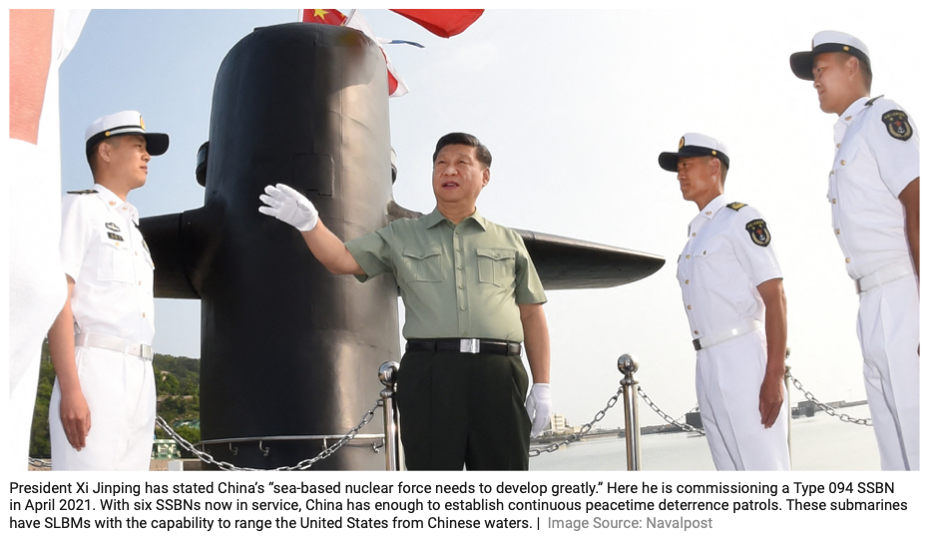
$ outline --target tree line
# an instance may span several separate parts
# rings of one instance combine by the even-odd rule
[[[194,443],[200,441],[199,416],[199,359],[159,354],[154,354],[153,364],[157,397],[157,414],[166,420],[180,436]],[[40,372],[33,418],[30,445],[30,456],[40,458],[49,458],[51,453],[49,434],[49,405],[55,376],[47,341],[42,345]],[[168,435],[158,428],[154,428],[155,438],[168,438]]]

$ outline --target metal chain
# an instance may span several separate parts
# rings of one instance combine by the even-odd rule
[[[669,423],[687,432],[696,432],[704,435],[705,433],[704,429],[698,428],[682,422],[664,412],[661,408],[656,405],[642,389],[642,387],[638,386],[637,391],[638,395],[647,403],[650,408]],[[691,412],[697,409],[699,407],[697,406],[689,412]]]
[[[52,462],[37,458],[29,457],[28,460],[29,465],[38,468],[51,468]]]
[[[558,450],[561,446],[569,444],[573,442],[579,441],[592,429],[593,425],[603,419],[608,411],[615,405],[623,392],[623,388],[619,387],[616,394],[609,399],[606,406],[596,414],[592,421],[583,425],[579,433],[574,433],[562,441],[553,443],[543,448],[534,448],[529,450],[529,457],[536,457],[545,452],[550,453]]]
[[[175,432],[162,417],[157,416],[156,423],[180,445],[204,462],[216,465],[222,470],[235,471],[282,471],[305,470],[318,461],[328,458],[356,436],[360,430],[374,418],[376,409],[383,406],[383,399],[378,399],[372,407],[364,414],[360,423],[335,443],[325,449],[314,457],[306,459],[291,467],[285,466],[274,469],[261,469],[238,467],[227,462],[215,460],[211,454],[200,450]],[[552,443],[544,448],[534,448],[529,450],[529,457],[536,457],[544,453],[551,453],[563,446],[582,440],[595,424],[602,420],[610,409],[615,405],[623,392],[623,388],[619,387],[615,395],[610,398],[604,408],[596,413],[592,421],[583,425],[580,431],[571,435],[562,441]],[[797,389],[803,392],[806,398],[828,414],[842,421],[861,425],[872,426],[871,419],[854,418],[844,413],[838,413],[831,407],[821,402],[810,392],[805,389],[800,381],[788,373],[787,375]],[[650,408],[670,424],[680,428],[684,431],[705,434],[704,430],[684,423],[666,413],[650,399],[639,385],[636,392],[647,403]],[[40,468],[51,468],[51,462],[29,457],[29,465]],[[375,446],[376,450],[384,445]],[[697,405],[690,412],[698,409]]]
[[[195,455],[204,462],[216,465],[222,470],[235,471],[284,471],[305,470],[318,461],[328,458],[356,436],[360,430],[374,418],[376,409],[383,406],[383,399],[378,399],[372,407],[364,414],[360,423],[335,443],[325,449],[316,456],[304,460],[291,467],[284,466],[273,469],[261,469],[242,467],[238,467],[227,462],[215,460],[209,453],[196,449],[191,443],[174,432],[165,420],[161,416],[156,418],[157,425],[165,431],[184,448]]]
[[[841,421],[853,423],[859,425],[872,426],[872,422],[871,419],[862,419],[854,418],[847,414],[843,413],[838,413],[831,407],[821,402],[810,392],[805,390],[801,382],[789,373],[788,376],[798,390],[802,391],[807,399],[831,416],[836,417]]]

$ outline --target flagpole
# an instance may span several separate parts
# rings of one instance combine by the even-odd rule
[[[352,9],[349,15],[342,21],[341,26],[346,26],[348,20],[350,20],[354,15],[356,11],[356,9]]]

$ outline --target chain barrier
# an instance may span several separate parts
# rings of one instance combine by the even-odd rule
[[[156,423],[179,444],[185,449],[198,457],[201,461],[218,466],[221,470],[234,471],[284,471],[305,470],[318,461],[328,458],[356,436],[360,430],[374,418],[376,409],[383,406],[383,399],[378,399],[372,407],[364,414],[360,423],[336,442],[315,456],[304,460],[293,466],[284,466],[273,469],[261,469],[242,467],[238,467],[228,462],[215,460],[211,454],[197,449],[194,445],[176,433],[162,417],[157,416]]]
[[[33,467],[40,468],[51,468],[52,462],[37,458],[29,457],[28,460],[28,464]]]
[[[609,399],[606,406],[596,414],[592,421],[583,425],[579,433],[574,433],[562,441],[552,443],[544,448],[531,448],[529,451],[529,457],[536,457],[545,452],[550,453],[556,451],[562,446],[581,440],[592,428],[595,424],[605,417],[606,413],[615,405],[623,392],[623,388],[619,387],[615,395]]]
[[[821,402],[810,392],[805,389],[800,381],[790,374],[788,376],[796,388],[804,393],[805,397],[822,410],[831,416],[837,417],[840,421],[853,423],[859,425],[872,426],[872,419],[860,419],[852,417],[845,413],[837,413],[834,408]],[[637,393],[645,400],[649,407],[670,424],[674,425],[687,432],[695,432],[705,435],[704,429],[699,428],[683,423],[667,414],[659,408],[638,385]],[[688,412],[693,412],[698,410],[698,406],[696,406]]]
[[[180,445],[204,462],[218,466],[221,470],[236,471],[291,471],[308,469],[313,464],[329,457],[354,438],[363,427],[373,420],[376,409],[383,406],[383,399],[378,399],[372,407],[364,414],[360,423],[335,443],[325,449],[316,456],[302,461],[293,466],[286,466],[270,469],[241,468],[227,462],[215,460],[210,453],[199,450],[191,443],[176,433],[162,417],[157,416],[156,423]],[[528,457],[536,457],[544,453],[554,452],[562,446],[581,441],[594,425],[602,420],[610,409],[615,406],[624,389],[619,387],[615,395],[610,398],[603,409],[597,412],[591,422],[584,424],[579,432],[571,435],[562,441],[554,442],[543,448],[530,448]],[[842,421],[859,425],[872,426],[871,419],[854,418],[847,414],[835,412],[835,409],[821,402],[810,392],[805,390],[801,382],[789,373],[788,375],[794,386],[803,393],[809,401],[828,414]],[[677,427],[684,431],[705,434],[704,429],[694,427],[669,415],[653,402],[639,385],[636,391],[649,407],[668,423]],[[29,465],[39,468],[51,468],[51,462],[30,457]],[[382,443],[375,446],[375,450],[383,447]],[[698,411],[697,405],[688,412]]]
[[[788,375],[794,386],[804,394],[806,398],[822,410],[831,416],[835,417],[844,422],[853,423],[859,425],[872,426],[872,422],[871,419],[864,419],[854,418],[847,414],[835,412],[834,408],[821,402],[810,392],[805,390],[801,382],[790,374]]]
[[[688,432],[695,432],[704,435],[705,433],[704,429],[695,427],[680,421],[664,412],[660,407],[656,405],[642,389],[642,387],[638,386],[637,391],[638,395],[647,403],[650,408],[670,424],[680,428],[682,430]],[[698,405],[689,411],[692,412],[698,408]],[[686,416],[684,414],[681,418]]]

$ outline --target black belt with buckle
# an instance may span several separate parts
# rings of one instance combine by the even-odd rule
[[[692,342],[695,351],[699,351],[703,348],[701,345],[700,339],[694,339]]]
[[[471,354],[521,355],[521,344],[517,342],[472,338],[456,339],[439,339],[435,340],[421,339],[412,339],[406,341],[406,351],[426,351],[430,352],[441,351],[450,351]]]

